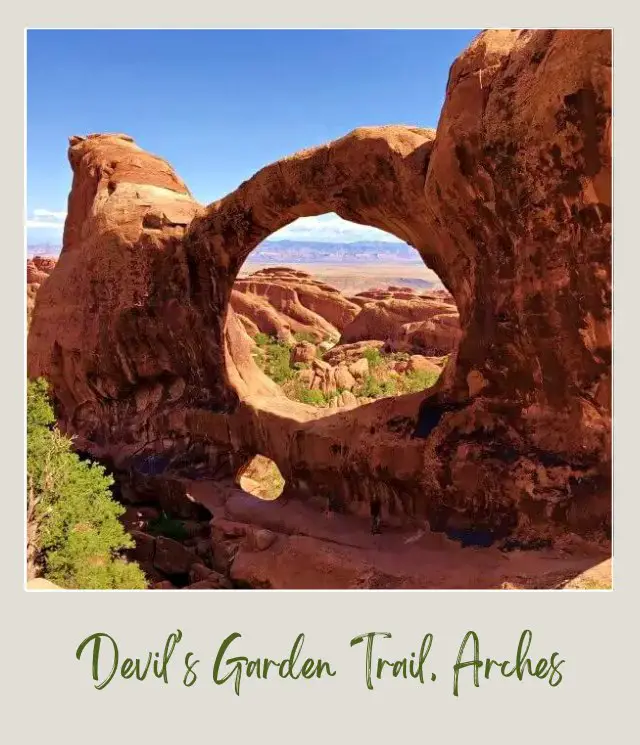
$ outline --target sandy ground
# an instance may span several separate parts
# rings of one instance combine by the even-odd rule
[[[437,274],[420,263],[398,263],[378,265],[357,264],[352,265],[340,264],[282,264],[278,266],[288,266],[293,269],[306,272],[316,278],[334,287],[347,295],[356,294],[363,291],[392,285],[413,287],[417,292],[433,288],[441,288],[442,284]],[[254,263],[249,260],[242,268],[239,276],[245,276],[261,269],[276,266]]]

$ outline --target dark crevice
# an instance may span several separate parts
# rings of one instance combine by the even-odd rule
[[[416,438],[421,439],[426,439],[439,423],[445,413],[462,410],[467,404],[467,402],[459,402],[435,403],[428,401],[423,403],[419,410],[417,423],[412,435],[412,439]]]

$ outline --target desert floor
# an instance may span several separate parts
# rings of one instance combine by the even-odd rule
[[[437,274],[421,263],[404,263],[396,262],[384,264],[323,264],[319,263],[301,264],[282,264],[282,266],[289,266],[293,269],[306,272],[315,278],[332,286],[347,295],[354,294],[367,290],[390,285],[407,286],[419,291],[435,288],[441,288],[442,284]],[[242,268],[239,276],[244,276],[253,272],[276,265],[254,263],[249,259]]]

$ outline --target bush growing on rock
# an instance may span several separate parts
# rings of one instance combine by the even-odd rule
[[[316,335],[311,332],[300,331],[295,333],[294,334],[294,339],[298,342],[308,342],[314,344],[318,342]]]
[[[313,390],[301,388],[298,394],[298,400],[304,403],[317,406],[323,406],[327,403],[327,399],[324,393],[319,390]]]
[[[258,345],[258,350],[256,354],[256,361],[266,375],[275,382],[280,385],[293,377],[295,371],[291,368],[290,357],[291,349],[289,345],[284,342],[268,337],[266,342],[259,333],[255,338]]]
[[[112,497],[110,488],[114,481],[100,464],[80,459],[71,449],[71,439],[65,436],[54,426],[55,418],[47,393],[47,385],[44,380],[28,381],[27,398],[27,476],[28,552],[29,572],[35,573],[37,564],[47,579],[62,587],[78,589],[142,589],[146,587],[146,579],[139,566],[122,558],[121,551],[134,545],[118,518],[126,511]]]
[[[172,518],[167,516],[164,511],[160,516],[149,523],[148,529],[151,534],[171,538],[177,541],[184,541],[190,536],[182,520]]]
[[[321,389],[310,389],[306,387],[298,380],[294,380],[291,384],[284,387],[283,390],[288,397],[299,402],[319,407],[324,407],[327,403],[327,398]]]
[[[375,348],[366,348],[363,352],[363,356],[368,362],[369,368],[373,370],[382,364],[383,360],[382,356],[379,349]]]
[[[257,332],[254,337],[254,340],[259,347],[263,347],[270,343],[271,339],[268,335],[262,332]]]
[[[383,353],[378,347],[366,347],[359,351],[360,356],[347,368],[335,367],[334,371],[343,370],[350,377],[353,372],[360,384],[353,387],[335,377],[336,388],[310,387],[314,374],[304,376],[305,372],[321,363],[292,362],[294,351],[307,342],[298,340],[294,346],[261,333],[255,335],[257,348],[254,354],[256,361],[265,374],[282,387],[283,391],[290,399],[321,408],[334,405],[333,399],[339,399],[343,389],[350,389],[357,398],[368,400],[422,391],[435,385],[441,371],[440,364],[417,354],[413,356],[405,352]],[[325,364],[321,371],[331,371],[331,365]],[[320,357],[323,353],[318,346],[316,350]],[[443,365],[447,358],[441,359]]]
[[[428,370],[415,370],[406,374],[403,378],[403,391],[407,393],[417,392],[431,387],[437,382],[439,375],[437,372]]]

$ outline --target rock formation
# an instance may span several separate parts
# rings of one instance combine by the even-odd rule
[[[29,337],[28,374],[51,380],[62,425],[79,436],[92,452],[124,461],[147,443],[147,451],[203,442],[211,459],[226,459],[239,469],[258,453],[273,459],[286,481],[283,500],[327,498],[335,510],[367,514],[370,496],[379,496],[385,514],[405,523],[427,516],[433,529],[486,530],[496,535],[525,530],[606,530],[610,527],[611,367],[611,34],[606,31],[484,31],[452,65],[438,131],[402,126],[362,128],[328,144],[300,152],[262,169],[226,198],[202,208],[166,162],[141,150],[125,135],[72,137],[69,154],[74,176],[60,261],[38,295]],[[237,354],[226,328],[234,281],[246,257],[263,240],[298,217],[330,213],[387,231],[416,248],[453,296],[459,313],[460,339],[437,386],[427,392],[386,399],[356,409],[334,412],[298,404],[246,381],[260,377],[249,354]],[[391,308],[412,300],[391,299]]]
[[[361,293],[360,298],[364,295],[375,296],[361,305],[361,311],[344,330],[340,338],[340,344],[347,344],[374,339],[391,342],[413,351],[424,351],[433,355],[442,355],[451,353],[456,347],[459,339],[459,319],[455,303],[433,296],[420,296],[407,290],[399,291],[389,292],[378,291],[369,293]]]
[[[259,270],[246,278],[238,278],[233,287],[231,306],[250,330],[255,330],[288,342],[293,341],[295,333],[303,334],[319,342],[327,338],[339,338],[341,332],[355,317],[359,310],[358,306],[346,299],[335,289],[314,279],[307,273],[287,268],[276,268]]]
[[[56,264],[56,259],[48,256],[35,256],[27,260],[26,274],[27,300],[27,318],[29,323],[35,303],[35,298],[38,291],[43,282],[47,279],[53,270]]]

